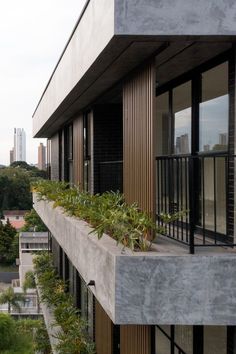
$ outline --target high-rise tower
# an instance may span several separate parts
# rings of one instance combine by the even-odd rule
[[[25,132],[23,128],[14,128],[14,161],[26,161],[26,136]]]
[[[46,148],[43,143],[39,143],[41,144],[38,147],[38,168],[41,170],[46,170]]]

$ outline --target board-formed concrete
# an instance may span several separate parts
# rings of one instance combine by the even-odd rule
[[[91,280],[95,280],[95,287],[89,287],[95,296],[115,324],[165,324],[188,325],[236,325],[236,279],[235,275],[236,263],[236,255],[231,253],[207,253],[195,255],[168,252],[168,248],[164,251],[153,251],[145,253],[141,252],[132,253],[129,249],[123,250],[122,246],[117,246],[115,241],[105,234],[100,241],[95,235],[89,234],[91,229],[86,223],[76,218],[65,215],[61,208],[52,209],[52,202],[40,201],[34,195],[34,207],[42,219],[66,253],[73,264],[87,283]]]

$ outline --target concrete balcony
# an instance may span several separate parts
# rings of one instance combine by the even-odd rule
[[[138,0],[87,0],[86,5],[78,21],[52,74],[33,115],[33,134],[37,137],[50,137],[72,116],[85,108],[139,65],[157,52],[162,54],[158,57],[158,66],[190,46],[187,56],[187,62],[198,59],[199,63],[203,58],[206,60],[228,49],[236,34],[236,25],[235,21],[236,7],[228,0],[223,0],[216,4],[214,0],[208,0],[190,1],[180,0],[173,2]],[[203,48],[192,46],[196,41],[207,42]],[[182,56],[176,66],[185,66]],[[213,48],[209,46],[209,41],[215,41]],[[225,44],[221,46],[223,39]]]
[[[34,195],[34,207],[57,241],[64,250],[73,264],[87,283],[91,280],[95,280],[95,286],[91,286],[90,289],[115,324],[150,324],[203,325],[236,325],[236,279],[235,275],[236,259],[236,253],[213,253],[209,251],[196,255],[189,255],[183,247],[175,247],[171,241],[163,243],[160,236],[160,243],[153,247],[153,251],[145,253],[139,252],[133,253],[128,249],[122,250],[122,246],[117,246],[115,241],[105,234],[100,241],[95,235],[90,233],[92,229],[88,224],[74,217],[66,216],[61,208],[53,208],[51,202],[39,201]]]

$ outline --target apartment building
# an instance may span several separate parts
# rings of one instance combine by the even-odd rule
[[[25,132],[23,128],[14,128],[14,142],[13,157],[13,161],[26,161],[26,136]]]
[[[122,190],[128,203],[136,202],[142,210],[149,212],[161,224],[160,214],[186,210],[187,214],[167,227],[165,236],[159,236],[151,253],[133,253],[128,250],[122,251],[108,236],[99,240],[88,235],[86,226],[54,209],[48,203],[35,201],[35,208],[52,234],[52,252],[60,275],[69,282],[69,288],[82,314],[88,321],[88,331],[96,344],[97,354],[232,354],[236,352],[235,329],[236,323],[235,230],[235,132],[236,6],[231,0],[212,1],[199,1],[89,0],[86,5],[41,97],[33,116],[33,131],[36,138],[48,138],[47,152],[51,179],[69,181],[92,193],[101,193],[108,190]]]
[[[46,145],[45,147],[43,143],[40,143],[38,147],[38,169],[42,170],[46,170]]]
[[[24,215],[29,211],[25,210],[4,210],[3,213],[3,217],[4,217],[1,221],[5,224],[7,223],[7,219],[13,227],[18,231],[25,225]]]

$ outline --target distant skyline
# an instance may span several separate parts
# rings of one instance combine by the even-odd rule
[[[44,0],[39,1],[23,0],[21,2],[14,0],[12,2],[0,2],[0,45],[1,49],[0,64],[0,115],[1,119],[0,140],[0,164],[9,165],[10,151],[14,145],[14,128],[25,128],[27,144],[26,150],[26,159],[28,163],[37,163],[38,155],[38,147],[40,142],[46,143],[45,139],[32,139],[32,115],[44,89],[77,20],[85,3],[85,0],[52,0],[48,1]]]

